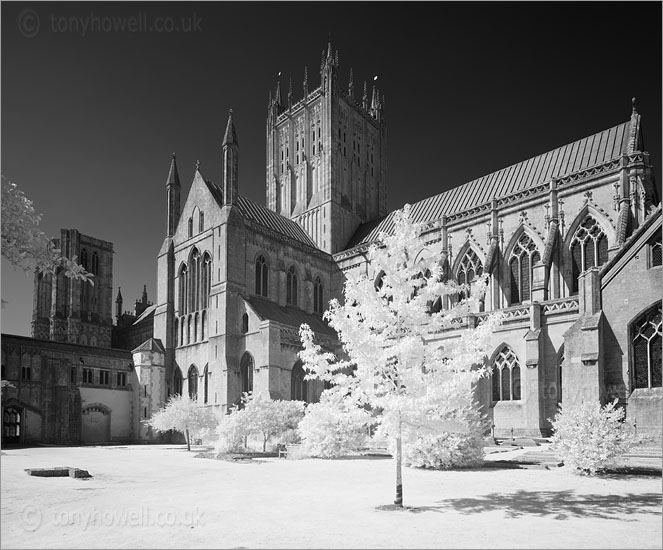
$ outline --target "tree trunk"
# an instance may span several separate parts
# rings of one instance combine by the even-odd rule
[[[264,435],[263,438],[263,453],[267,452],[266,451],[266,445],[268,438],[268,436]]]
[[[403,506],[402,481],[402,423],[400,414],[399,412],[398,421],[398,428],[396,438],[396,499],[394,500],[394,504],[401,507]]]
[[[189,430],[187,429],[186,428],[185,433],[187,445],[187,450],[190,451],[190,443]]]

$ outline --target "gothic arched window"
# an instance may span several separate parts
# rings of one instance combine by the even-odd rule
[[[201,293],[201,307],[204,309],[208,308],[209,302],[209,297],[211,285],[212,265],[212,260],[210,255],[206,252],[203,257],[202,261],[200,295]]]
[[[204,230],[204,212],[200,211],[199,214],[199,232],[203,232]]]
[[[579,226],[574,234],[571,244],[572,282],[572,292],[578,293],[578,278],[581,273],[590,268],[596,266],[600,266],[607,262],[608,258],[608,243],[607,238],[600,225],[593,217],[588,215],[583,223]]]
[[[267,264],[264,257],[261,255],[256,259],[255,274],[255,291],[256,295],[267,297],[268,295],[268,271]]]
[[[307,401],[307,382],[305,379],[305,373],[301,361],[297,361],[293,367],[291,375],[291,400]]]
[[[193,236],[193,217],[190,217],[188,220],[188,238],[192,238]]]
[[[527,301],[531,299],[532,267],[540,261],[540,255],[531,237],[527,234],[523,233],[514,247],[511,253],[509,261],[510,277],[511,284],[510,291],[510,305],[517,304]]]
[[[292,266],[287,270],[286,281],[286,303],[289,305],[297,306],[298,301],[297,300],[298,285],[297,276],[294,266]]]
[[[188,372],[188,393],[191,400],[197,400],[198,388],[198,371],[195,365],[191,365]]]
[[[518,359],[514,352],[509,347],[505,345],[494,358],[491,372],[492,392],[492,400],[496,401],[517,400],[521,400],[521,384],[520,367]]]
[[[662,317],[661,302],[647,311],[634,322],[631,329],[632,341],[632,360],[634,376],[634,388],[650,388],[662,386]]]
[[[204,395],[203,393],[204,398],[203,400],[204,404],[208,404],[209,384],[209,372],[208,365],[206,365],[204,369],[203,379],[204,391]]]
[[[249,314],[245,313],[242,316],[242,333],[247,333],[249,330],[249,320],[248,315]]]
[[[206,336],[207,328],[207,316],[206,311],[203,311],[201,315],[201,340],[205,340]]]
[[[482,263],[476,253],[472,248],[468,248],[462,259],[457,272],[457,282],[460,284],[466,284],[471,287],[471,285],[475,280],[475,279],[483,274],[483,268]],[[466,291],[462,291],[459,295],[459,299],[463,299],[469,297],[471,292],[469,289]]]
[[[560,403],[562,402],[562,381],[564,361],[564,353],[563,348],[559,355],[558,361],[557,392],[557,402]]]
[[[84,247],[81,252],[81,265],[86,271],[88,268],[88,253],[86,249]]]
[[[93,274],[98,274],[99,272],[99,259],[98,254],[95,250],[92,255],[92,264],[91,269]]]
[[[178,297],[179,313],[184,314],[188,313],[188,304],[187,300],[188,294],[188,270],[187,266],[183,264],[180,269],[179,276],[179,288]]]
[[[199,309],[200,299],[200,255],[198,249],[194,248],[192,251],[189,262],[189,311],[195,311]]]
[[[175,344],[176,346],[180,345],[181,342],[179,332],[179,319],[176,318],[175,321]]]
[[[649,267],[654,267],[662,265],[661,235],[659,230],[656,235],[650,240],[648,244],[649,248]]]
[[[323,287],[321,279],[318,275],[314,282],[313,288],[314,302],[314,313],[322,313],[324,308],[323,301]]]
[[[241,359],[240,366],[241,388],[242,394],[249,393],[253,391],[253,380],[254,362],[251,353],[245,352]]]

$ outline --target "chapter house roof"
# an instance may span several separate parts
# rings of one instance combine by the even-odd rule
[[[590,136],[484,176],[439,194],[420,201],[412,205],[411,214],[417,223],[440,219],[444,215],[449,216],[489,202],[547,182],[552,178],[562,178],[570,174],[617,159],[629,152],[629,141],[632,131],[633,118],[631,120]],[[381,232],[391,232],[393,228],[393,211],[387,217],[361,225],[350,240],[346,249],[375,241]],[[636,127],[638,146],[641,138],[640,129]]]
[[[319,315],[311,314],[294,307],[282,306],[267,299],[254,296],[243,296],[244,300],[262,320],[268,320],[292,327],[299,328],[302,323],[308,324],[313,331],[318,334],[323,334],[336,337],[335,333]]]

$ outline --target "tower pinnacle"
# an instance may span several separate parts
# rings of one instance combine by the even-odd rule
[[[350,74],[348,88],[348,95],[353,101],[354,97],[354,89],[353,70],[351,66],[350,70]]]
[[[234,145],[238,146],[235,128],[233,123],[232,116],[233,112],[231,108],[229,111],[227,124],[223,141],[222,146],[230,145]]]
[[[166,185],[167,191],[167,201],[168,205],[167,220],[167,236],[172,237],[175,233],[180,216],[180,197],[181,187],[176,162],[176,156],[173,152],[169,172]]]
[[[232,115],[234,114],[230,108],[224,139],[222,144],[223,154],[223,196],[224,204],[228,205],[236,203],[238,195],[238,164],[239,146]]]

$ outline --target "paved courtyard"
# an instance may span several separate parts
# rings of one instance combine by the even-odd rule
[[[612,548],[662,548],[661,505],[662,477],[634,475],[615,475],[598,478],[579,477],[562,468],[540,469],[484,468],[467,471],[426,471],[404,468],[405,510],[392,510],[395,462],[389,458],[365,458],[334,460],[290,460],[271,458],[239,463],[201,458],[177,445],[68,448],[47,447],[3,450],[1,461],[1,548]],[[87,469],[94,477],[87,479],[29,477],[23,469],[60,466]]]

